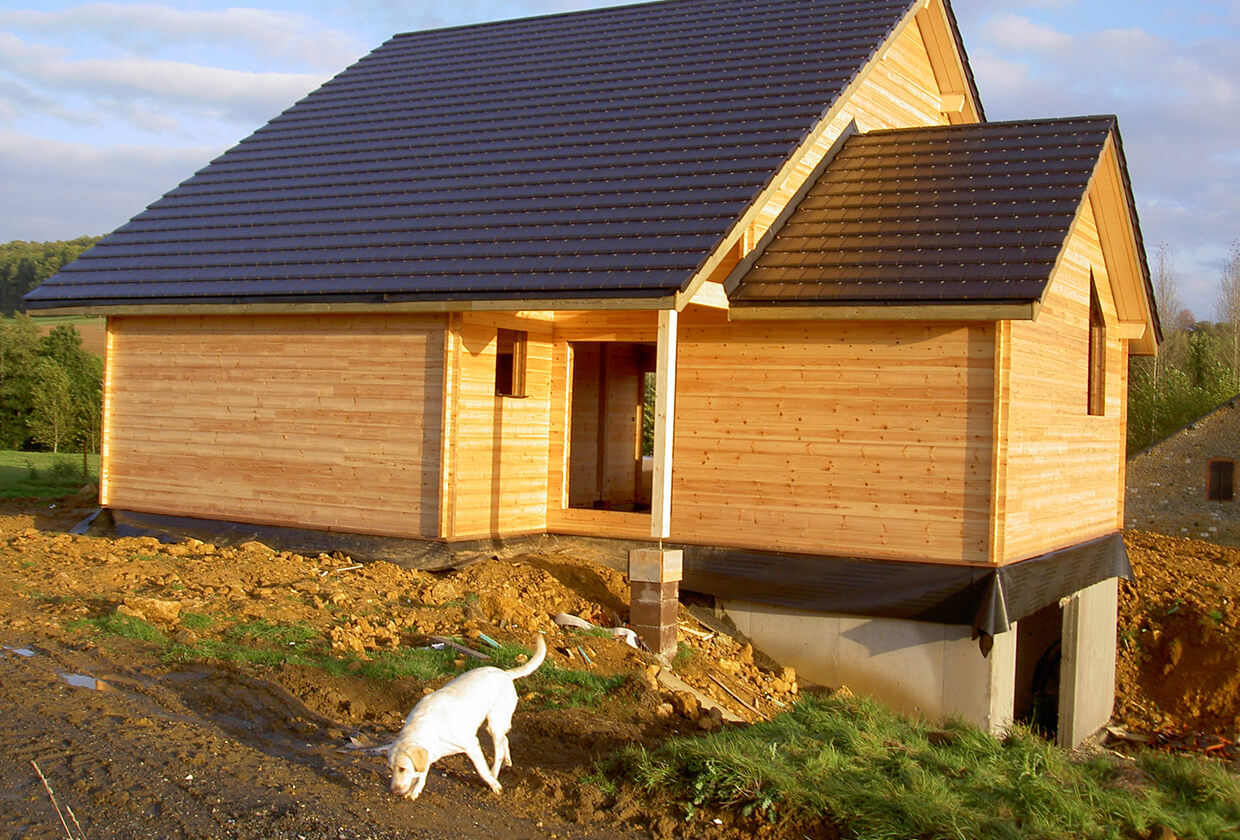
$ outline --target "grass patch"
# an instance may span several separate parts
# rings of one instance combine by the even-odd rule
[[[1220,766],[1186,757],[1149,754],[1141,759],[1137,773],[1109,756],[1080,762],[1022,728],[999,740],[963,723],[940,728],[905,719],[874,702],[856,698],[804,698],[789,711],[768,722],[707,737],[673,739],[653,753],[631,747],[608,766],[618,779],[630,774],[644,791],[669,796],[691,814],[700,807],[726,808],[777,820],[825,820],[847,828],[850,836],[869,839],[920,838],[924,840],[1064,840],[1084,838],[1126,839],[1160,824],[1171,828],[1180,837],[1240,839],[1240,781]]]
[[[525,680],[537,695],[535,706],[542,708],[596,707],[610,694],[625,685],[629,680],[628,675],[601,675],[587,670],[562,668],[551,663],[547,663]]]
[[[85,477],[82,472],[82,457],[80,453],[74,454],[64,453],[57,455],[49,453],[0,450],[0,498],[58,498],[76,493],[85,483],[98,483],[99,465],[99,455],[87,456],[88,471]]]
[[[101,617],[77,619],[68,623],[68,628],[74,630],[89,630],[97,634],[114,636],[161,645],[168,643],[167,637],[160,629],[139,618],[116,613],[112,613]]]
[[[323,636],[311,626],[255,620],[233,624],[216,637],[202,639],[192,643],[171,642],[161,630],[139,619],[114,613],[99,617],[69,622],[69,629],[88,629],[96,633],[146,641],[163,648],[162,659],[179,663],[209,660],[268,666],[291,664],[315,667],[335,675],[351,674],[382,681],[406,678],[429,682],[464,672],[456,664],[461,654],[451,649],[405,648],[372,652],[367,658],[337,655]],[[548,662],[523,682],[525,689],[534,693],[532,708],[593,707],[628,682],[628,675],[606,676],[583,670],[562,668]],[[466,658],[464,670],[490,665],[502,668],[514,668],[520,656],[529,656],[532,651],[520,645],[506,644],[488,651],[491,661]],[[186,612],[181,617],[181,626],[200,632],[216,624],[218,617]]]
[[[214,624],[214,618],[210,615],[188,612],[181,612],[179,619],[182,627],[190,630],[199,631],[204,630],[210,627]]]

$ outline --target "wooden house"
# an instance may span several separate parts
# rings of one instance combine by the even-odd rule
[[[925,715],[960,714],[996,728],[1021,710],[1027,674],[1047,647],[1063,642],[1061,713],[1069,741],[1106,720],[1112,698],[1115,578],[1127,571],[1121,540],[1127,355],[1153,352],[1160,333],[1118,131],[1113,117],[988,123],[947,0],[668,0],[656,3],[396,36],[232,148],[28,296],[27,309],[108,316],[102,504],[119,511],[440,542],[550,534],[613,538],[683,549],[686,588],[715,595],[745,632],[810,678],[872,692]]]

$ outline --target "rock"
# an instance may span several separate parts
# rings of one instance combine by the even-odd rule
[[[689,720],[694,720],[700,717],[701,711],[701,706],[696,696],[688,692],[676,691],[671,693],[669,700],[675,711],[678,715]]]
[[[659,686],[658,677],[661,670],[660,666],[656,664],[651,664],[645,668],[642,677],[645,684],[649,689],[657,691]]]
[[[261,542],[252,540],[244,543],[238,546],[238,550],[244,553],[262,554],[269,555],[276,554],[273,549]]]
[[[717,731],[723,727],[723,718],[722,711],[717,707],[713,707],[698,718],[697,723],[698,728],[706,732],[712,732]]]
[[[144,597],[133,597],[124,599],[123,603],[117,608],[117,612],[151,622],[174,623],[178,620],[182,606],[180,602]]]

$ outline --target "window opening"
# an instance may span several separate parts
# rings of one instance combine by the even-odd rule
[[[507,329],[497,329],[497,342],[495,384],[495,395],[519,397],[525,396],[525,379],[527,332]]]
[[[1235,484],[1235,462],[1231,460],[1215,459],[1208,462],[1207,497],[1209,501],[1233,501]]]
[[[1105,413],[1106,344],[1105,329],[1105,321],[1091,274],[1089,343],[1088,350],[1088,414],[1102,417]]]

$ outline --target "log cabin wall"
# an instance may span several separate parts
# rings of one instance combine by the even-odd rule
[[[552,328],[549,315],[463,313],[452,318],[446,366],[449,382],[444,482],[447,504],[441,536],[452,540],[540,532],[546,529]],[[502,328],[527,334],[524,396],[501,396],[496,394],[497,330]]]
[[[998,430],[1006,453],[1006,478],[996,495],[1000,503],[1001,540],[994,550],[1001,563],[1013,562],[1114,532],[1122,512],[1122,493],[1116,475],[1123,476],[1127,353],[1125,342],[1117,337],[1115,305],[1099,239],[1092,199],[1085,202],[1035,321],[1015,321],[1010,324],[1008,428]],[[1088,360],[1091,270],[1106,326],[1105,412],[1100,417],[1088,414]]]
[[[725,315],[693,308],[685,313],[680,330],[672,502],[672,539],[678,542],[819,554],[956,563],[987,562],[993,403],[994,326],[989,324],[808,322],[727,322]]]
[[[110,317],[106,430],[106,503],[113,509],[403,537],[435,536],[437,524],[444,315],[273,315],[189,317],[121,316]]]

